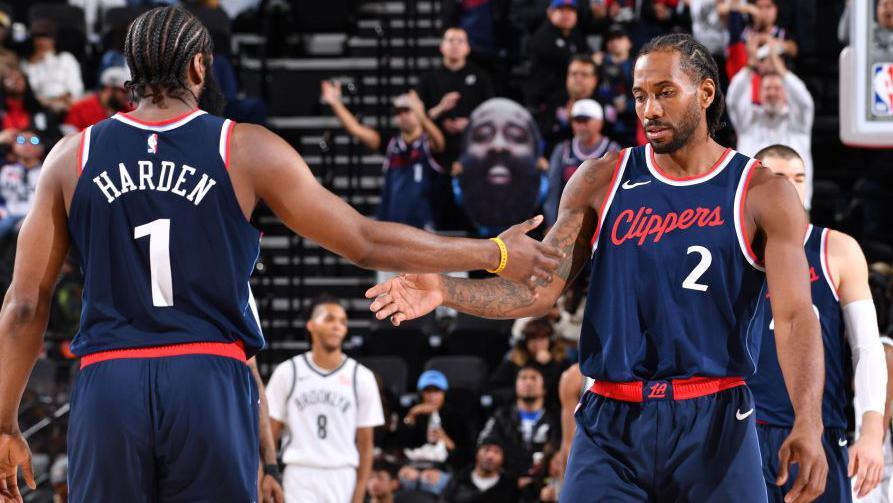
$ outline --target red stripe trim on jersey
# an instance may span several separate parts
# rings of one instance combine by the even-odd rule
[[[824,269],[827,276],[828,283],[835,295],[839,300],[839,290],[837,286],[835,286],[834,280],[831,274],[830,263],[828,257],[828,239],[830,235],[830,229],[825,229],[823,232],[823,238],[821,259],[823,262]]]
[[[78,150],[76,158],[77,160],[77,169],[78,177],[80,177],[82,173],[83,169],[83,151],[85,143],[86,132],[82,131],[80,134],[80,138]]]
[[[673,181],[682,182],[695,180],[709,176],[717,170],[721,166],[732,150],[731,148],[727,148],[724,152],[711,168],[705,173],[698,175],[679,177],[671,175],[664,171],[657,162],[653,148],[650,148],[650,153],[652,164],[655,170],[664,177]]]
[[[608,202],[615,187],[615,184],[619,175],[621,165],[627,153],[625,150],[621,150],[618,154],[618,158],[615,165],[612,177],[604,197],[601,203],[597,217],[597,225],[589,246],[594,246],[597,241],[605,217],[604,213]]]
[[[247,358],[244,349],[244,344],[240,341],[230,343],[212,342],[199,342],[137,348],[119,349],[99,352],[81,357],[80,366],[81,370],[89,365],[105,361],[119,359],[150,358],[155,358],[197,354],[202,354],[226,357],[246,362]]]
[[[749,256],[754,263],[763,266],[762,262],[753,251],[750,240],[746,232],[745,223],[745,210],[747,194],[752,175],[761,164],[756,160],[749,170],[742,189],[740,205],[738,209],[739,215],[739,220],[742,240],[744,241],[745,247]]]
[[[685,400],[709,395],[746,384],[741,377],[693,377],[685,379],[672,380],[668,383],[672,388],[671,393],[673,400]],[[612,399],[629,402],[644,402],[644,385],[643,381],[621,382],[612,382],[596,381],[589,390],[594,393]]]
[[[225,161],[224,159],[226,169],[229,169],[230,165],[231,144],[232,138],[232,133],[236,123],[234,121],[230,121],[226,131],[225,148]]]
[[[122,116],[132,121],[142,125],[154,127],[163,126],[177,122],[185,118],[198,111],[199,109],[197,108],[190,111],[172,118],[159,121],[150,121],[142,120],[132,116],[130,113],[121,113]]]

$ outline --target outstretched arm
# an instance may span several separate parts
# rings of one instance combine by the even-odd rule
[[[372,288],[366,294],[367,298],[377,297],[371,306],[378,319],[390,318],[394,324],[423,315],[441,304],[478,317],[509,319],[544,315],[555,303],[567,285],[571,283],[590,257],[590,241],[594,233],[597,220],[595,208],[600,204],[615,168],[619,153],[613,153],[597,160],[590,160],[583,163],[568,183],[561,200],[557,221],[543,242],[556,248],[564,255],[551,283],[541,282],[535,292],[516,282],[503,278],[473,280],[431,275],[411,275],[395,278]]]
[[[847,340],[851,349],[854,372],[855,410],[862,420],[857,441],[850,448],[848,474],[853,480],[854,491],[860,499],[873,490],[881,480],[884,468],[883,451],[884,428],[883,423],[888,378],[884,350],[881,342],[876,312],[868,280],[868,266],[861,248],[851,236],[835,231],[828,231],[827,248],[828,264],[832,278],[838,286],[838,293],[845,324]]]
[[[374,129],[364,125],[358,120],[342,102],[341,86],[341,82],[333,83],[325,79],[321,84],[321,99],[332,107],[333,112],[345,128],[347,132],[369,148],[371,150],[377,150],[381,144],[381,138],[379,133]]]
[[[824,379],[824,355],[819,323],[812,307],[808,265],[803,247],[803,238],[808,225],[807,216],[792,184],[761,167],[757,166],[746,201],[746,212],[754,218],[752,224],[745,217],[745,227],[756,224],[757,234],[763,238],[766,275],[771,296],[771,306],[775,321],[775,332],[778,356],[785,382],[795,413],[795,422],[791,433],[780,450],[779,486],[787,480],[789,463],[799,463],[799,474],[789,494],[792,502],[811,501],[824,491],[827,472],[827,464],[821,442],[822,426],[821,408]]]
[[[447,238],[401,224],[374,221],[361,215],[341,199],[321,186],[297,152],[281,138],[260,126],[239,123],[235,128],[232,140],[232,157],[230,173],[240,192],[253,194],[265,201],[277,216],[292,230],[360,266],[372,269],[401,272],[440,272],[495,269],[501,260],[498,245],[490,240]],[[516,226],[500,235],[508,249],[508,265],[502,274],[506,277],[532,284],[531,275],[548,280],[557,266],[559,252],[526,236],[528,232],[540,224],[541,217]]]
[[[74,150],[78,143],[69,137],[58,143],[45,162],[36,193],[34,206],[26,218],[19,234],[12,282],[6,293],[0,313],[0,353],[3,357],[3,363],[0,367],[0,496],[21,501],[16,480],[17,467],[21,466],[29,487],[35,488],[31,466],[31,454],[18,426],[18,407],[28,378],[35,361],[40,352],[48,318],[51,298],[60,269],[69,247],[67,221],[60,170],[75,170]]]

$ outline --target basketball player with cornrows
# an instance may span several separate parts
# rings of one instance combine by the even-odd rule
[[[788,481],[788,465],[795,463],[800,471],[784,501],[800,503],[813,500],[824,490],[827,466],[822,448],[821,398],[824,372],[821,335],[812,307],[803,239],[808,223],[794,188],[752,159],[716,143],[711,136],[719,125],[723,103],[717,68],[707,49],[688,35],[666,35],[646,43],[635,62],[632,94],[649,144],[584,162],[569,182],[561,200],[557,221],[544,240],[567,253],[556,279],[534,293],[516,294],[517,286],[505,279],[465,280],[430,274],[400,276],[367,291],[377,317],[397,323],[422,315],[441,304],[475,315],[494,318],[542,317],[591,256],[591,281],[580,340],[581,374],[596,379],[576,410],[576,427],[560,501],[659,501],[744,502],[767,501],[751,395],[743,380],[754,373],[760,344],[747,330],[765,296],[766,282],[770,289],[779,361],[795,412],[794,425],[779,450],[779,485]]]

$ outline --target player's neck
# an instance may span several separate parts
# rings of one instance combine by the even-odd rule
[[[340,348],[331,351],[319,346],[313,346],[311,352],[311,357],[312,363],[321,369],[327,371],[332,370],[341,365],[344,359],[344,355]]]
[[[658,164],[662,170],[671,174],[683,177],[699,176],[711,170],[715,164],[727,149],[716,143],[711,137],[707,136],[700,140],[694,138],[685,145],[677,150],[668,154],[654,154]]]
[[[181,116],[197,109],[199,104],[190,96],[182,99],[167,97],[157,103],[153,103],[151,98],[145,98],[141,99],[137,107],[127,115],[143,121],[152,122],[164,121]]]
[[[377,498],[375,497],[370,498],[370,503],[393,503],[394,499],[393,496],[394,495],[389,493]]]

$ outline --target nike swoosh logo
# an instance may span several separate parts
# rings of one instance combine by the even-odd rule
[[[643,185],[651,183],[651,180],[645,181],[644,182],[632,183],[628,180],[622,184],[622,188],[627,190],[630,189]]]
[[[736,419],[740,421],[744,420],[752,414],[754,410],[752,407],[751,409],[746,412],[742,414],[740,410],[741,409],[736,410]]]
[[[847,439],[843,438],[838,440],[838,445],[842,447],[847,445],[848,442]]]

